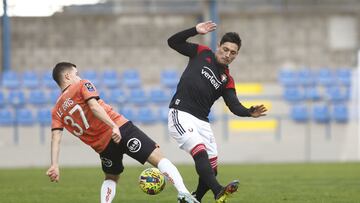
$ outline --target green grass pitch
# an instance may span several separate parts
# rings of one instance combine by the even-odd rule
[[[313,163],[309,164],[255,164],[219,165],[219,181],[224,184],[236,178],[240,179],[240,187],[238,192],[230,199],[229,203],[311,203],[360,203],[360,163]],[[13,203],[92,203],[99,202],[99,192],[103,177],[102,172],[100,168],[61,168],[61,179],[59,183],[51,183],[45,175],[46,168],[22,169],[0,169],[0,202]],[[172,185],[167,184],[163,192],[154,196],[145,195],[138,187],[137,180],[138,176],[143,169],[151,166],[147,165],[142,167],[126,167],[117,187],[117,192],[114,203],[175,203],[177,193]],[[197,178],[193,165],[183,166],[178,167],[189,190],[193,190],[197,182]],[[214,202],[210,191],[201,202]]]

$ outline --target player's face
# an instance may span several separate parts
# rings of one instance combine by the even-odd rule
[[[82,79],[79,76],[78,72],[76,68],[72,68],[72,69],[68,71],[65,75],[65,78],[70,82],[68,83],[73,84],[78,82]]]
[[[229,42],[226,42],[221,45],[219,45],[215,54],[216,59],[218,63],[225,65],[229,65],[236,57],[238,54],[238,48],[237,44]]]

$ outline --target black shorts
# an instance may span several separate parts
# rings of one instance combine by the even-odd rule
[[[124,171],[124,167],[122,162],[124,153],[131,157],[143,164],[145,163],[152,152],[157,148],[157,144],[143,132],[130,121],[119,128],[122,138],[119,144],[117,144],[111,139],[108,145],[103,152],[100,153],[100,157],[102,165],[102,169],[105,173],[110,174],[117,175]]]

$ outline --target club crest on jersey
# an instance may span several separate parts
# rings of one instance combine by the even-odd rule
[[[130,152],[134,153],[138,152],[141,148],[141,143],[139,139],[135,138],[131,138],[127,143],[127,148],[128,148]]]
[[[111,167],[113,164],[111,160],[104,157],[101,157],[102,164],[106,167]]]
[[[92,92],[96,90],[95,89],[94,86],[90,83],[86,83],[84,84],[85,86],[88,90],[88,91]]]
[[[227,75],[226,74],[222,74],[221,77],[221,81],[222,83],[226,83],[227,79]]]

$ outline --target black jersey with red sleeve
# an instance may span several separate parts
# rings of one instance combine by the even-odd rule
[[[169,46],[178,52],[190,58],[187,66],[183,73],[177,86],[177,89],[170,103],[169,107],[184,111],[202,120],[207,121],[210,110],[213,104],[218,98],[222,96],[229,109],[235,114],[239,116],[250,116],[249,110],[242,105],[237,98],[236,94],[234,81],[229,72],[229,67],[218,63],[213,52],[206,46],[191,43],[186,41],[188,38],[198,34],[195,27],[194,27],[175,34],[168,39]]]

